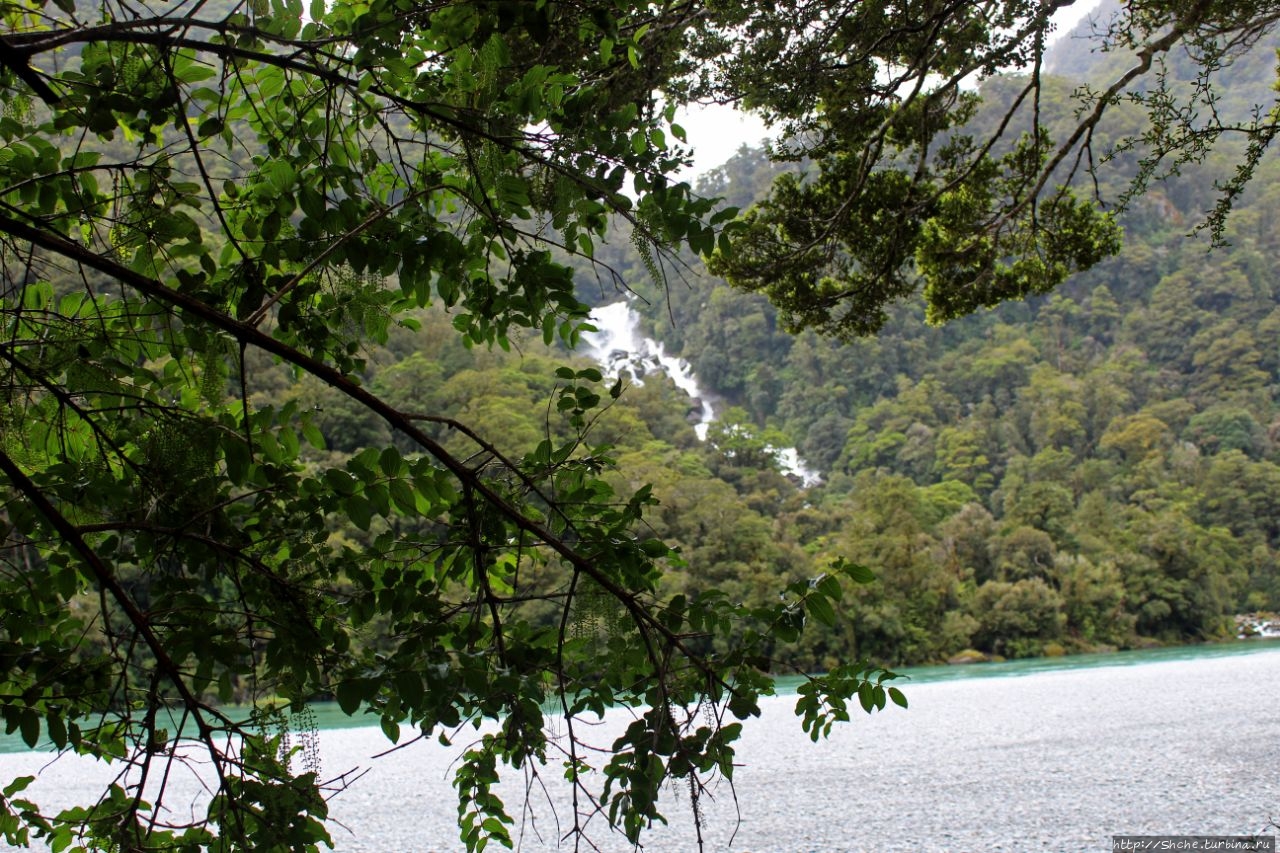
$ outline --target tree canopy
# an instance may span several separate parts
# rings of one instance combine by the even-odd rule
[[[738,286],[766,294],[781,310],[790,329],[811,328],[847,339],[877,331],[887,319],[886,306],[922,290],[929,321],[942,322],[1009,299],[1045,293],[1120,249],[1115,211],[1157,179],[1202,159],[1225,138],[1244,140],[1236,174],[1225,180],[1204,224],[1215,236],[1278,128],[1275,97],[1227,111],[1215,76],[1254,48],[1274,27],[1280,11],[1273,3],[1174,3],[1158,0],[1102,5],[1076,34],[1118,59],[1103,80],[1065,92],[1044,74],[1054,16],[1071,2],[913,3],[785,2],[741,5],[707,25],[713,35],[691,49],[711,61],[693,87],[696,93],[741,103],[780,123],[784,132],[774,157],[808,162],[807,173],[782,174],[767,197],[746,213],[734,252],[714,257],[711,268]],[[1096,144],[1104,119],[1117,112],[1143,115],[1132,132]],[[1126,181],[1106,210],[1097,192],[1102,164]],[[1001,74],[1001,92],[981,84]],[[1175,84],[1174,65],[1192,70]]]
[[[447,2],[270,0],[134,4],[19,1],[1,6],[0,232],[3,236],[3,570],[0,574],[0,713],[9,732],[119,764],[120,776],[99,801],[47,815],[12,782],[0,802],[0,832],[12,843],[39,837],[61,848],[309,850],[327,842],[325,795],[343,783],[300,768],[269,719],[322,697],[375,717],[392,740],[449,733],[468,721],[497,721],[467,749],[456,775],[460,833],[469,850],[511,841],[511,816],[494,791],[499,764],[560,763],[576,794],[568,833],[578,839],[597,812],[633,841],[660,813],[656,794],[668,776],[687,781],[694,806],[707,779],[732,776],[734,737],[771,686],[772,650],[811,623],[834,624],[845,587],[870,580],[864,566],[833,558],[816,577],[785,582],[767,606],[713,591],[665,592],[660,576],[685,557],[651,533],[652,489],[609,476],[610,449],[598,436],[599,414],[623,392],[592,368],[546,365],[544,429],[517,455],[460,419],[419,408],[414,384],[434,382],[429,363],[405,363],[399,383],[367,384],[370,351],[423,324],[426,306],[448,308],[451,324],[423,328],[476,346],[575,345],[588,321],[568,259],[625,286],[594,254],[619,221],[659,277],[678,249],[716,258],[736,281],[768,291],[795,322],[839,332],[874,330],[883,307],[920,284],[937,318],[1050,286],[1115,249],[1112,220],[1073,192],[1059,167],[1086,146],[1095,115],[1119,102],[1123,85],[1095,95],[1076,132],[1056,149],[1038,123],[1011,144],[1001,123],[980,143],[950,132],[974,114],[966,78],[1037,63],[1050,23],[1042,4],[907,4]],[[744,221],[672,177],[686,156],[675,107],[691,97],[733,101],[791,124],[787,152],[819,164],[812,182],[787,179]],[[1154,53],[1222,33],[1221,57],[1272,23],[1268,7],[1203,3],[1165,23],[1156,4],[1138,4],[1112,33],[1149,70]],[[857,702],[867,711],[905,700],[868,660],[850,660],[805,685],[796,711],[815,738]],[[168,777],[196,759],[208,764],[212,794],[197,813],[171,819],[160,807]],[[584,752],[573,721],[618,704],[636,708],[636,721],[603,758]],[[324,410],[273,394],[280,372],[324,389]],[[544,721],[554,711],[567,721],[567,741],[549,739]],[[1269,115],[1246,132],[1265,145]],[[479,404],[494,389],[457,386]],[[1035,73],[1017,103],[1040,94]],[[327,453],[336,434],[351,453]]]

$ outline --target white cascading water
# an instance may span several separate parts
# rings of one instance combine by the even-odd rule
[[[689,396],[698,419],[694,428],[700,440],[706,441],[708,428],[715,415],[712,403],[700,388],[689,364],[682,359],[666,355],[663,345],[650,338],[638,336],[639,316],[625,300],[593,309],[590,320],[599,331],[584,334],[588,355],[594,359],[609,378],[615,378],[625,369],[637,384],[643,384],[644,377],[653,371],[662,371],[670,377],[676,386]],[[806,487],[821,483],[821,475],[807,466],[794,448],[771,448],[780,466],[785,473],[799,477]]]
[[[785,473],[799,477],[805,487],[818,486],[822,481],[821,474],[808,466],[799,456],[797,448],[792,447],[771,448],[781,468]]]
[[[700,440],[705,440],[709,424],[714,420],[714,411],[711,403],[705,398],[688,363],[683,360],[665,355],[664,346],[650,338],[638,336],[639,317],[625,300],[592,310],[591,321],[599,331],[584,335],[589,354],[610,378],[615,378],[625,369],[636,383],[642,386],[644,377],[652,372],[661,371],[667,374],[677,386],[689,396],[698,419],[695,424],[695,430]]]

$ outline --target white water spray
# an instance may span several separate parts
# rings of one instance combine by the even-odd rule
[[[685,360],[666,355],[663,344],[639,335],[639,316],[625,300],[593,309],[590,320],[599,331],[584,334],[587,352],[610,378],[615,378],[625,371],[631,375],[636,384],[642,384],[645,376],[656,371],[664,372],[692,401],[692,414],[696,414],[695,432],[700,440],[706,441],[709,426],[716,416],[713,405],[699,385],[690,365]],[[806,487],[821,483],[821,475],[807,466],[794,448],[770,448],[783,472],[800,478]]]
[[[598,328],[597,332],[584,334],[589,354],[612,379],[625,370],[637,385],[642,385],[644,377],[650,373],[659,371],[667,374],[678,388],[689,396],[693,405],[692,412],[697,415],[695,430],[700,440],[705,440],[709,424],[714,420],[714,408],[700,388],[690,366],[686,361],[665,354],[664,346],[650,338],[638,336],[639,317],[626,301],[622,301],[594,309],[591,314],[591,322]]]

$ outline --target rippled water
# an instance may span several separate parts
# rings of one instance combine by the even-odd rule
[[[998,667],[916,671],[918,683],[905,685],[912,707],[856,719],[816,745],[802,735],[787,696],[768,699],[763,718],[748,725],[739,753],[735,792],[721,784],[706,811],[706,849],[744,851],[1104,851],[1112,834],[1248,834],[1264,831],[1280,815],[1280,646],[1270,644],[1091,658],[1070,658]],[[331,803],[338,851],[457,851],[455,798],[446,776],[454,754],[430,741],[370,760],[388,745],[376,728],[346,728],[320,732],[325,776],[362,766],[369,772]],[[560,823],[536,781],[520,847],[525,850],[551,850],[573,814],[567,799],[553,784],[557,769],[544,771]],[[96,768],[64,759],[49,765],[27,793],[50,805],[102,783]],[[686,792],[668,793],[672,824],[649,837],[646,849],[678,852],[697,848]],[[48,765],[49,755],[0,755],[0,779]],[[621,711],[586,733],[589,740],[606,745],[627,717]],[[605,851],[630,849],[595,820],[593,837]],[[510,804],[523,800],[523,786],[514,784],[504,791]]]

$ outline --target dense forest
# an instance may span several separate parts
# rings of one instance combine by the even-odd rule
[[[926,325],[919,305],[898,304],[877,336],[842,344],[811,331],[792,335],[766,298],[729,287],[689,256],[661,271],[639,241],[600,247],[593,262],[578,260],[578,294],[596,305],[631,296],[648,332],[690,360],[701,382],[727,405],[704,444],[693,435],[689,399],[658,375],[631,383],[593,428],[631,489],[650,483],[660,504],[645,517],[655,536],[680,548],[665,580],[668,595],[714,587],[745,602],[766,603],[784,582],[816,577],[836,559],[870,567],[878,581],[848,592],[846,628],[811,631],[801,645],[776,649],[778,667],[820,668],[863,655],[894,665],[985,655],[1017,657],[1219,639],[1235,635],[1234,614],[1280,609],[1280,408],[1280,302],[1274,266],[1280,205],[1276,164],[1267,164],[1230,218],[1223,247],[1192,231],[1234,163],[1225,153],[1190,175],[1155,185],[1126,211],[1124,253],[1054,292],[937,327]],[[433,349],[397,339],[369,356],[368,382],[388,400],[462,420],[512,456],[537,445],[550,427],[555,365],[569,357],[530,338],[507,351],[466,348],[448,333],[448,314],[424,313]],[[353,453],[389,440],[384,427],[366,422],[317,385],[290,385],[283,376],[257,394],[315,407],[331,454]],[[703,178],[698,191],[746,208],[783,169],[760,148],[747,147]],[[772,448],[792,445],[824,476],[821,486],[806,488],[784,474]],[[1233,69],[1239,98],[1255,94],[1268,69],[1261,50],[1258,63]],[[1126,172],[1121,155],[1107,186],[1118,192]],[[1087,58],[1060,53],[1057,61],[1088,70]],[[1004,80],[995,79],[984,94],[998,104]],[[1048,88],[1063,98],[1073,84],[1058,78]],[[470,439],[439,428],[463,452]]]
[[[756,577],[843,557],[874,567],[880,581],[848,600],[853,628],[798,654],[809,667],[861,652],[901,664],[948,659],[966,649],[1016,657],[1234,636],[1233,614],[1280,608],[1280,408],[1280,305],[1275,266],[1280,198],[1276,163],[1264,164],[1252,191],[1237,202],[1219,247],[1197,229],[1235,165],[1220,154],[1190,173],[1155,184],[1127,206],[1123,253],[1054,292],[937,327],[926,325],[919,305],[899,304],[877,337],[841,344],[809,331],[793,336],[769,301],[693,271],[660,293],[647,289],[649,329],[691,361],[700,379],[734,406],[703,456],[714,480],[732,485],[746,549],[708,551],[700,521],[667,530],[687,548],[694,577],[731,563],[745,591]],[[746,206],[779,169],[760,149],[747,148],[704,179],[701,189]],[[770,458],[759,448],[792,444],[826,476],[824,486],[797,494],[757,464]],[[1260,49],[1232,70],[1218,107],[1239,110],[1266,89],[1273,51]],[[1062,40],[1055,65],[1082,75],[1117,60]],[[1129,171],[1124,151],[1099,171],[1104,193],[1120,194]],[[708,486],[670,482],[659,492],[680,507],[683,492]],[[1061,97],[1078,83],[1060,78],[1047,87]],[[988,101],[999,101],[1004,79],[983,90]]]

